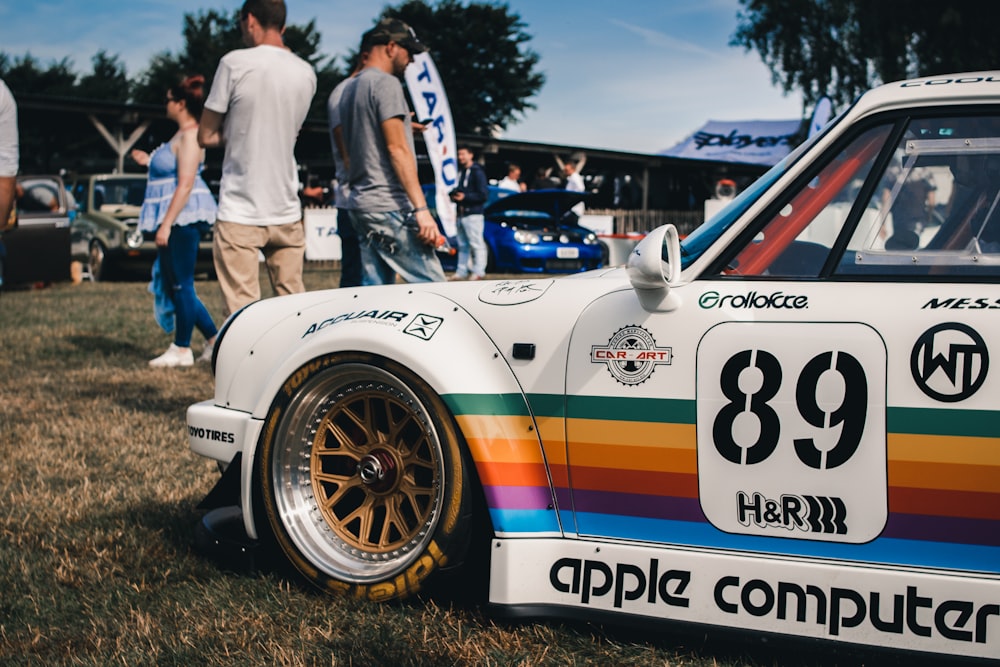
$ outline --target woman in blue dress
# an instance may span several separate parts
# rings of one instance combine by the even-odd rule
[[[138,163],[149,168],[147,187],[139,221],[139,228],[145,232],[155,232],[160,278],[174,308],[174,341],[165,353],[148,362],[152,367],[192,366],[195,360],[190,345],[195,326],[205,338],[206,345],[198,361],[210,361],[217,331],[211,316],[196,294],[194,282],[194,271],[200,237],[215,221],[217,204],[201,175],[205,153],[196,140],[204,98],[204,76],[197,75],[188,77],[168,91],[166,97],[167,116],[178,124],[178,131],[169,141],[150,153],[134,149],[130,155]]]

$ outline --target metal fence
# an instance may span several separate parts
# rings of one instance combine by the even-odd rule
[[[686,235],[692,231],[704,221],[703,211],[640,210],[608,209],[596,209],[588,208],[586,214],[614,216],[614,234],[645,233],[665,224],[674,224],[681,235]]]

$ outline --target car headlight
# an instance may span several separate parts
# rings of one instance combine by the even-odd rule
[[[583,242],[586,245],[594,245],[599,242],[597,236],[593,233],[589,233],[584,237]]]
[[[537,233],[521,230],[515,230],[513,234],[514,240],[518,243],[526,245],[532,245],[540,243],[540,237]]]
[[[128,232],[125,237],[125,241],[127,246],[132,249],[137,249],[143,244],[143,233],[137,227]]]

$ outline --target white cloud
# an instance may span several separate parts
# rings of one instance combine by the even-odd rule
[[[693,43],[680,39],[675,38],[665,33],[655,30],[634,25],[614,18],[611,23],[643,38],[644,43],[649,46],[670,51],[681,52],[713,59],[721,58],[718,53]]]

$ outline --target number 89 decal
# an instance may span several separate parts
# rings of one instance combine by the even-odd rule
[[[881,532],[887,517],[885,418],[886,354],[882,338],[869,326],[856,323],[795,323],[745,322],[720,324],[707,332],[699,344],[697,362],[697,427],[699,494],[703,511],[713,525],[728,532],[791,538],[856,543],[869,541]]]

